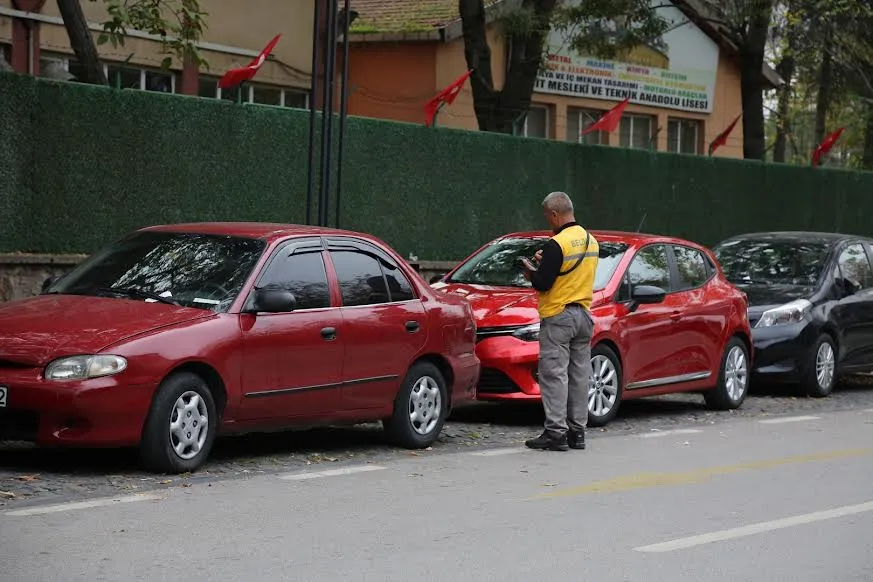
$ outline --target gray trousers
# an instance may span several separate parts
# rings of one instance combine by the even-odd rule
[[[591,341],[593,330],[593,320],[589,312],[579,305],[569,305],[561,313],[541,320],[539,339],[540,351],[538,368],[541,397],[545,413],[545,430],[553,436],[562,436],[569,430],[581,431],[587,426],[589,379],[591,372]]]

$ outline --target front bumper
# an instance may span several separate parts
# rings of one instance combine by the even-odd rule
[[[521,340],[511,336],[496,336],[481,340],[477,345],[476,352],[482,365],[477,391],[477,400],[500,401],[512,401],[537,400],[541,398],[537,375],[539,355],[539,343]]]
[[[0,440],[26,440],[42,445],[94,446],[99,447],[130,446],[138,444],[155,388],[153,384],[132,386],[122,383],[118,377],[110,377],[63,383],[45,381],[36,368],[25,371],[0,370],[0,384],[8,388],[6,408],[0,408]]]
[[[756,379],[775,383],[797,383],[807,371],[811,361],[811,351],[818,335],[809,322],[751,329],[754,348],[753,374]]]

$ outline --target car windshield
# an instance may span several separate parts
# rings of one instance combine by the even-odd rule
[[[826,262],[829,251],[829,243],[820,241],[783,240],[763,239],[741,239],[727,241],[716,246],[713,251],[720,263],[727,279],[735,285],[756,286],[786,285],[812,288],[816,285]]]
[[[61,294],[115,296],[150,301],[158,301],[220,312],[226,311],[238,295],[266,246],[262,240],[219,235],[154,231],[141,231],[103,248],[49,288],[46,293]]]
[[[511,237],[497,240],[484,248],[459,267],[456,272],[445,282],[509,287],[530,288],[531,284],[524,277],[517,260],[524,257],[530,258],[548,242],[548,238],[533,238]],[[595,274],[594,289],[599,290],[605,287],[615,271],[622,257],[630,245],[618,242],[601,242],[598,265]]]

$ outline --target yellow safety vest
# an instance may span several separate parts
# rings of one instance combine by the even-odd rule
[[[538,292],[538,310],[541,318],[551,317],[562,312],[567,305],[575,303],[589,310],[592,299],[594,278],[599,259],[599,242],[581,226],[573,225],[563,230],[551,238],[560,245],[563,256],[563,263],[552,287],[547,292]]]

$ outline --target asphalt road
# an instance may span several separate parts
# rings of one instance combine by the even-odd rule
[[[190,475],[158,475],[142,471],[138,465],[135,451],[77,450],[39,449],[24,443],[0,442],[0,511],[37,503],[51,503],[188,486],[199,483],[332,466],[345,463],[385,462],[415,455],[386,442],[378,425],[332,428],[269,434],[255,434],[218,440],[210,459],[202,470]],[[823,399],[795,397],[789,387],[774,389],[755,388],[740,409],[728,412],[708,410],[699,395],[675,395],[624,402],[618,417],[606,427],[595,431],[591,438],[599,439],[669,430],[681,427],[712,427],[741,418],[760,419],[781,415],[815,415],[826,411],[873,409],[873,377],[858,377],[848,380],[830,397]],[[516,446],[541,430],[543,420],[541,404],[513,405],[483,404],[455,411],[432,450],[414,453],[424,458],[494,447]]]
[[[588,451],[536,452],[517,445],[423,457],[399,456],[380,462],[345,462],[311,468],[56,505],[28,504],[0,511],[0,558],[3,581],[156,580],[207,578],[211,580],[404,581],[413,579],[459,581],[558,580],[651,581],[871,581],[873,572],[873,409],[759,418],[734,418],[718,424],[592,439]]]

